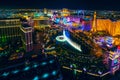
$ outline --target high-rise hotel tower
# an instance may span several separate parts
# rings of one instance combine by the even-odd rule
[[[18,19],[0,19],[0,44],[5,43],[8,41],[12,41],[17,38],[17,39],[21,37],[20,32],[20,25],[21,27],[20,20]]]
[[[3,44],[10,42],[12,42],[13,40],[13,42],[19,39],[20,40],[22,40],[23,45],[26,51],[27,52],[32,51],[33,47],[32,35],[33,29],[31,26],[33,26],[33,21],[31,20],[27,21],[23,21],[23,23],[25,24],[21,25],[22,21],[21,23],[20,19],[10,18],[6,18],[8,19],[0,19],[0,45]]]
[[[33,27],[29,26],[25,27],[26,26],[22,26],[20,27],[21,31],[21,34],[23,45],[27,53],[28,52],[29,52],[33,50],[33,42],[32,37]]]

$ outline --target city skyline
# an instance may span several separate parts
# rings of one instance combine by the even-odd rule
[[[27,9],[27,5],[25,9],[0,9],[0,62],[1,60],[0,69],[0,79],[3,80],[22,80],[20,79],[27,80],[115,80],[120,79],[120,28],[120,11],[106,10],[98,11],[100,10],[90,10],[72,9],[66,8],[58,9],[59,7],[56,7],[57,9],[49,9],[50,7],[49,3],[45,3],[49,8],[37,9]],[[55,2],[50,5],[54,7]],[[61,7],[64,7],[65,3],[62,4]],[[28,5],[35,5],[34,3],[30,4]],[[10,3],[8,6],[11,6],[11,1]],[[77,5],[78,3],[72,3]],[[58,6],[62,3],[60,2]]]

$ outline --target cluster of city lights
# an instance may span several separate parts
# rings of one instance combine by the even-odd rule
[[[41,77],[37,76],[36,76],[31,80],[40,80],[40,78],[45,79],[52,75],[53,76],[57,75],[58,72],[55,70],[54,70],[50,73],[44,73]]]
[[[53,76],[57,75],[58,71],[54,70],[50,73],[44,73],[41,77],[42,78],[44,79],[47,78],[52,75]],[[11,73],[7,72],[5,72],[1,75],[5,77],[9,75]],[[35,76],[32,80],[39,80],[40,78],[39,76]],[[18,70],[16,70],[11,72],[14,74],[16,74],[20,71]],[[28,69],[27,67],[26,69]]]
[[[0,76],[4,77],[8,76],[10,73],[15,74],[16,74],[22,70],[17,69],[15,70],[14,70],[10,72],[5,72]],[[39,65],[40,64],[34,63],[34,65],[32,67],[28,66],[26,66],[23,70],[23,71],[27,71],[31,69],[32,68],[36,68],[41,65]],[[41,64],[42,66],[46,66],[45,65],[50,63],[50,64],[54,63],[54,60],[50,60],[49,62],[42,62]]]

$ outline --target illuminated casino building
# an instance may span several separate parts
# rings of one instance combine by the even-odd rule
[[[23,45],[27,53],[28,52],[33,50],[33,43],[32,36],[33,28],[31,26],[25,27],[22,26],[20,29],[21,29],[21,33],[22,37]]]
[[[0,22],[0,44],[8,41],[14,40],[14,39],[19,37],[19,39],[21,35],[20,34],[20,26],[21,28],[20,20],[18,19],[1,19]]]
[[[44,14],[47,14],[48,11],[45,7],[44,10]]]
[[[118,70],[120,69],[120,46],[118,46],[117,50],[113,51],[115,52],[110,52],[109,57],[109,65],[111,73],[113,74]]]
[[[119,29],[120,25],[120,21],[119,20],[113,21],[107,18],[108,19],[101,19],[97,18],[96,14],[97,15],[96,11],[94,14],[94,18],[92,26],[92,30],[96,31],[94,32],[99,31],[105,31],[109,33],[110,35],[115,36],[120,35],[120,27]]]
[[[39,18],[35,18],[33,19],[34,21],[34,27],[35,29],[39,29],[43,28],[50,27],[49,20],[49,18],[48,17],[40,16]]]
[[[64,8],[63,7],[61,14],[61,16],[70,16],[70,13],[68,9]]]

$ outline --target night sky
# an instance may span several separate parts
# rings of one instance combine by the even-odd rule
[[[95,10],[120,10],[120,4],[119,0],[111,0],[113,1],[109,0],[0,0],[0,7],[3,8],[38,8],[38,9],[42,8],[57,9],[67,8],[72,9],[80,9]]]

